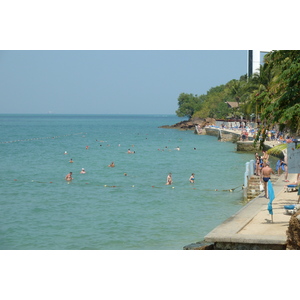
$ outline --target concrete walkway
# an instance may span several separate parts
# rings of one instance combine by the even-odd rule
[[[232,246],[232,249],[243,249],[242,245],[244,245],[244,249],[251,249],[251,244],[257,246],[252,249],[273,249],[272,247],[268,248],[268,245],[282,245],[282,248],[286,243],[287,237],[286,233],[291,215],[287,215],[283,205],[297,204],[298,200],[297,192],[285,192],[284,186],[293,182],[296,180],[297,174],[289,174],[288,178],[290,182],[284,182],[284,175],[283,173],[273,185],[275,195],[275,199],[273,201],[273,220],[267,209],[269,200],[265,198],[263,193],[256,198],[252,200],[239,211],[205,236],[204,241],[211,243],[218,243],[228,249]],[[241,245],[235,248],[233,244]]]

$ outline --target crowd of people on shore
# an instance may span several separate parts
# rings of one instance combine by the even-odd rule
[[[255,123],[244,121],[240,121],[242,122],[224,122],[219,126],[213,125],[209,125],[205,127],[212,128],[219,128],[219,129],[236,131],[240,132],[240,140],[243,141],[248,141],[250,136],[251,137],[255,137],[258,131],[258,127],[255,127]],[[274,128],[271,130],[263,130],[260,139],[262,138],[262,134],[265,134],[266,138],[265,140],[268,141],[276,141],[279,143],[287,143],[291,140],[293,140],[293,137],[291,137],[287,134]]]
[[[265,151],[262,152],[264,153],[260,156],[256,151],[255,156],[255,175],[260,177],[260,181],[263,186],[263,187],[266,199],[268,197],[267,188],[268,181],[271,180],[271,174],[275,174],[274,170],[270,167],[269,158],[269,154]],[[285,190],[286,192],[288,186],[297,186],[299,198],[298,201],[299,204],[300,196],[300,173],[298,173],[296,181],[291,183],[288,179],[288,165],[287,160],[279,159],[276,164],[276,167],[275,172],[276,170],[278,176],[280,176],[283,171],[285,175],[284,178],[284,182],[285,182],[289,183],[285,186]]]

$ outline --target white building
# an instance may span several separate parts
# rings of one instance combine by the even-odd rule
[[[247,69],[247,76],[249,77],[253,75],[255,73],[259,73],[259,69],[261,64],[262,64],[261,59],[261,53],[267,53],[272,51],[270,50],[248,50],[248,54]]]

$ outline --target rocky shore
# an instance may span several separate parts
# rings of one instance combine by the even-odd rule
[[[207,118],[203,119],[199,118],[193,118],[191,119],[186,121],[182,121],[173,125],[165,125],[158,127],[161,128],[168,128],[184,130],[195,130],[195,126],[197,126],[202,129],[203,128],[205,128],[205,126],[214,125],[216,124],[216,120],[212,118]]]

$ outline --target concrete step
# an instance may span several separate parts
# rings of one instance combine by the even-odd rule
[[[252,175],[249,179],[247,190],[247,194],[246,195],[247,201],[249,201],[255,198],[262,193],[260,190],[260,176]],[[276,175],[272,175],[271,180],[272,183],[276,182],[278,180],[278,176]]]

